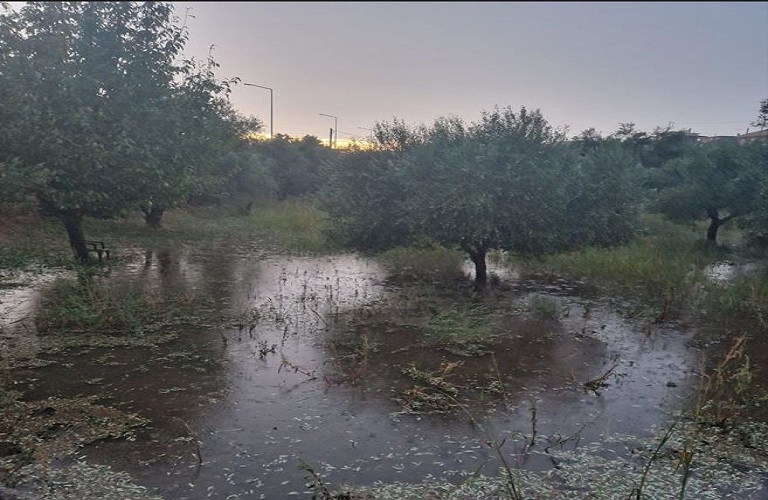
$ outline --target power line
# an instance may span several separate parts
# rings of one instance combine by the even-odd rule
[[[680,125],[703,125],[722,124],[745,123],[752,123],[749,121],[742,120],[738,121],[728,121],[706,122],[672,122]]]

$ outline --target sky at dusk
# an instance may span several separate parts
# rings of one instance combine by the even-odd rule
[[[185,55],[205,60],[212,44],[218,78],[233,78],[273,89],[275,133],[326,139],[335,120],[321,114],[337,116],[339,141],[367,134],[376,122],[402,120],[410,124],[431,124],[438,116],[458,116],[470,123],[495,106],[539,109],[552,126],[568,128],[570,136],[592,127],[606,135],[616,131],[621,123],[632,122],[645,131],[671,124],[675,129],[688,128],[705,135],[733,135],[744,132],[757,117],[760,101],[768,97],[768,2],[240,2],[173,2],[178,16],[186,21],[190,34]],[[269,133],[270,91],[239,84],[230,97],[237,111],[260,118]]]

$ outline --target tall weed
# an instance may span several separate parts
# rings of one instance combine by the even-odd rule
[[[699,308],[713,318],[731,318],[738,319],[740,323],[753,325],[762,331],[768,331],[768,272],[756,272],[752,274],[740,276],[725,283],[709,283],[704,287],[701,299],[699,303]]]
[[[98,332],[108,334],[129,334],[142,333],[154,329],[186,313],[191,313],[194,309],[191,298],[185,297],[163,297],[155,292],[139,288],[121,288],[109,282],[103,282],[93,277],[82,278],[80,279],[60,279],[44,299],[41,311],[35,321],[37,329],[42,333],[77,332]]]

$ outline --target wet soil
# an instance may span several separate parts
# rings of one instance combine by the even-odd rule
[[[419,482],[426,478],[457,483],[477,473],[495,475],[500,465],[494,444],[514,463],[530,470],[551,470],[554,462],[545,454],[521,454],[524,448],[575,450],[613,435],[652,436],[678,412],[690,408],[699,377],[701,351],[692,345],[696,330],[680,323],[652,324],[648,319],[624,314],[621,302],[598,296],[583,284],[545,278],[506,277],[498,290],[475,299],[491,312],[489,326],[471,342],[447,341],[428,322],[447,307],[467,301],[466,284],[408,284],[388,282],[387,270],[374,260],[352,255],[313,257],[264,257],[224,248],[182,247],[142,252],[133,262],[114,269],[108,279],[116,286],[143,287],[163,293],[183,293],[205,299],[207,321],[184,326],[171,340],[151,345],[51,349],[30,321],[46,292],[47,282],[2,291],[3,356],[46,361],[18,365],[9,371],[11,385],[28,402],[50,397],[97,397],[100,402],[149,421],[129,439],[99,440],[54,463],[54,467],[80,460],[126,472],[152,493],[166,499],[239,498],[281,498],[310,495],[308,466],[331,488],[347,483],[370,485],[377,481]]]

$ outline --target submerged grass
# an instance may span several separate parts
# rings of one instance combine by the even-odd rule
[[[82,271],[78,278],[60,278],[45,297],[39,314],[35,319],[35,326],[41,334],[61,334],[93,332],[107,336],[134,335],[155,331],[180,318],[189,318],[200,305],[190,296],[162,296],[154,291],[137,287],[121,287],[99,277],[88,275],[88,271]]]
[[[462,343],[484,343],[490,341],[493,335],[491,311],[487,307],[471,303],[456,303],[453,308],[439,311],[436,310],[434,315],[427,320],[424,330],[427,337],[438,343],[446,342],[451,344]]]

